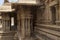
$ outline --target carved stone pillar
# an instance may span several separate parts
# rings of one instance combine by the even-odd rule
[[[60,16],[59,11],[59,6],[57,5],[55,6],[56,10],[56,24],[59,24],[60,20],[59,22],[60,19],[59,14]]]
[[[51,24],[52,17],[51,19],[52,15],[51,10],[50,11],[50,7],[46,2],[45,4],[46,8],[45,6],[45,13],[44,11],[45,17],[44,16],[46,24]]]
[[[25,37],[25,29],[24,22],[25,18],[24,15],[25,17],[24,12],[22,7],[19,7],[19,9],[17,13],[17,17],[18,25],[18,34],[19,40],[23,40]]]
[[[30,27],[31,23],[30,19],[31,21],[31,16],[30,12],[31,12],[29,7],[24,6],[20,6],[20,8],[18,12],[17,11],[17,16],[18,20],[17,18],[18,22],[18,32],[19,40],[28,40],[30,36],[30,29],[31,25]]]

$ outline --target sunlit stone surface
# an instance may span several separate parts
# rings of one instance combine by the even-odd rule
[[[29,4],[36,4],[38,2],[35,0],[19,0],[18,3]]]

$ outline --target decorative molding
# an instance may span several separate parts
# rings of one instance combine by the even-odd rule
[[[37,26],[42,26],[52,28],[56,28],[60,29],[60,26],[56,25],[53,25],[41,24],[36,23]]]
[[[50,2],[49,5],[50,6],[56,5],[57,3],[57,1],[52,1],[54,2]]]
[[[10,3],[5,3],[4,5],[0,6],[0,12],[11,12],[15,10],[14,8],[13,10]]]

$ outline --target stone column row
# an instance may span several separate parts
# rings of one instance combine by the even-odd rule
[[[10,18],[8,13],[1,13],[1,15],[2,19],[1,17],[2,29],[4,31],[10,31]]]

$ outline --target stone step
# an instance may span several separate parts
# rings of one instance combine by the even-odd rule
[[[13,40],[14,39],[13,36],[0,36],[0,40]]]
[[[35,35],[38,35],[39,37],[42,37],[44,39],[45,38],[46,39],[46,38],[50,38],[48,39],[49,40],[49,39],[53,39],[53,40],[60,40],[60,38],[54,35],[52,35],[42,31],[38,31],[38,30],[36,30],[37,32],[36,33],[39,33]],[[39,35],[42,35],[42,36]],[[43,36],[43,37],[42,36]],[[45,37],[44,37],[45,36]]]
[[[0,31],[0,40],[18,40],[18,37],[14,37],[16,32],[15,31],[11,31],[7,32],[9,31],[6,32]]]
[[[14,36],[16,32],[11,32],[13,31],[7,32],[0,31],[0,36]]]
[[[46,32],[50,34],[55,35],[60,37],[60,32],[54,30],[43,28],[37,28],[36,26],[36,30],[40,30]]]

